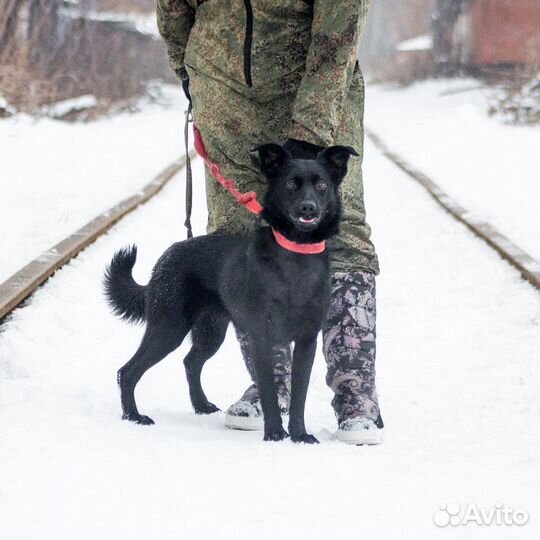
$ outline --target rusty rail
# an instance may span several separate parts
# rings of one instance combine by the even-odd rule
[[[150,182],[134,195],[122,201],[93,219],[81,228],[33,260],[5,281],[0,284],[0,322],[27,298],[57,270],[63,266],[107,231],[117,222],[129,213],[155,196],[185,165],[185,156],[171,163]],[[193,151],[190,156],[193,160],[196,155]]]
[[[389,149],[386,145],[373,131],[366,129],[367,136],[384,155],[409,176],[427,190],[437,203],[468,228],[477,236],[483,240],[491,247],[505,260],[515,267],[527,281],[540,291],[540,263],[534,259],[488,223],[477,219],[473,214],[461,206],[447,194],[431,179],[425,174],[415,168],[394,152]]]

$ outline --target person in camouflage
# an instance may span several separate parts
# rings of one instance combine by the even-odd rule
[[[328,319],[323,332],[325,358],[328,365],[327,382],[334,392],[333,406],[339,423],[338,438],[351,443],[376,443],[382,440],[382,424],[375,387],[375,278],[379,267],[364,209],[362,175],[364,83],[356,56],[360,36],[367,14],[368,0],[157,0],[158,27],[167,47],[170,64],[192,101],[194,120],[203,138],[210,160],[218,163],[225,177],[234,179],[241,192],[254,191],[260,196],[264,189],[253,149],[257,145],[272,142],[284,144],[293,157],[314,158],[323,146],[352,145],[360,155],[350,160],[348,174],[342,185],[343,217],[339,234],[329,242],[332,276],[332,296]],[[215,181],[207,169],[206,179],[209,232],[245,233],[257,226],[256,218],[235,202],[229,193]],[[261,409],[255,381],[241,399],[227,410],[226,425],[238,428],[262,427]],[[286,411],[290,384],[290,348],[276,350],[275,380],[280,393],[282,408]],[[238,336],[246,363],[254,381],[254,371],[246,351],[247,336]]]

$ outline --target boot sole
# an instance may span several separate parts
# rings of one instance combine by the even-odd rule
[[[347,431],[338,429],[337,434],[337,439],[344,443],[354,445],[377,445],[383,443],[384,439],[384,429],[370,430],[355,430]]]
[[[259,431],[264,429],[264,416],[257,417],[239,416],[226,414],[225,419],[225,426],[230,429],[240,430],[245,431]]]

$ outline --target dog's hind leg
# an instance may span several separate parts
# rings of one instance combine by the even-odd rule
[[[134,356],[118,371],[117,379],[120,388],[123,418],[141,424],[149,425],[154,423],[152,419],[139,413],[136,405],[134,393],[135,387],[142,376],[146,371],[164,358],[181,344],[189,330],[188,325],[177,320],[168,320],[161,323],[151,323],[147,328],[140,345]]]
[[[217,406],[208,401],[201,384],[201,372],[205,362],[217,352],[224,340],[229,321],[227,314],[222,309],[204,309],[199,312],[192,327],[192,347],[184,360],[185,369],[189,387],[190,398],[196,414],[210,414],[220,410]]]

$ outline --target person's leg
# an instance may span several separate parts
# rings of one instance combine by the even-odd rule
[[[257,388],[255,371],[250,352],[250,341],[249,336],[237,330],[237,336],[241,349],[243,358],[251,378],[253,382],[244,393],[241,398],[227,409],[225,421],[226,426],[234,429],[253,430],[263,429],[263,416],[259,392]],[[278,394],[278,402],[282,413],[287,414],[290,405],[291,371],[292,364],[291,347],[277,347],[273,350],[274,362],[274,379]]]
[[[338,422],[338,438],[346,442],[361,444],[375,444],[381,442],[383,425],[378,403],[375,380],[376,324],[376,299],[375,276],[379,271],[377,256],[370,238],[371,230],[367,223],[364,204],[362,174],[363,140],[363,110],[364,88],[359,70],[353,79],[345,110],[340,143],[353,145],[361,156],[350,159],[348,174],[342,185],[341,191],[343,211],[340,233],[329,243],[332,273],[331,299],[326,323],[323,329],[324,353],[328,368],[327,383],[335,393],[332,403]]]
[[[335,393],[332,403],[339,425],[338,438],[346,442],[374,444],[382,441],[382,430],[383,424],[378,403],[375,381],[376,335],[376,297],[375,274],[368,272],[337,272],[333,274],[331,299],[327,318],[323,331],[323,348],[328,367],[327,376],[327,383]]]

